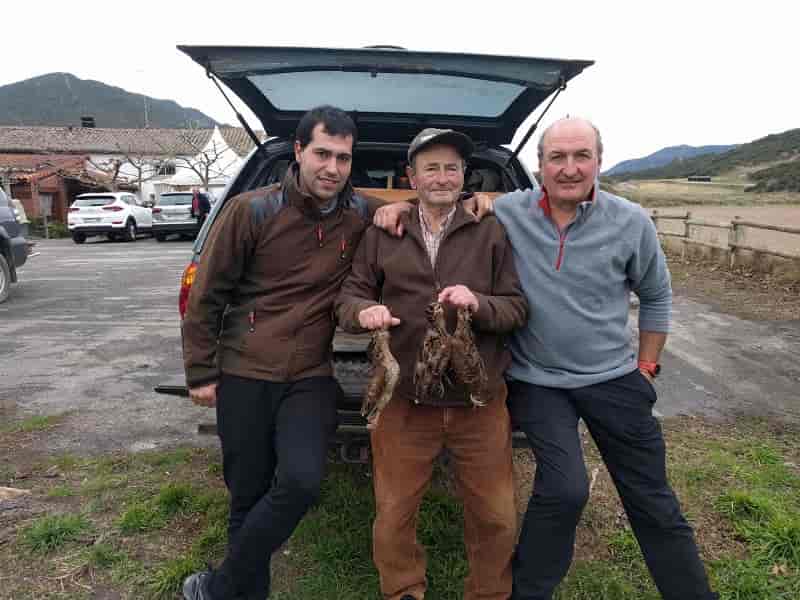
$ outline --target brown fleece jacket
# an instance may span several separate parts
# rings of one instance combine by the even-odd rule
[[[332,374],[331,343],[334,331],[332,304],[341,284],[350,271],[351,261],[362,235],[381,201],[356,195],[349,186],[340,194],[337,207],[331,214],[322,215],[315,200],[298,190],[296,169],[290,169],[283,183],[241,194],[228,201],[211,230],[203,249],[182,326],[183,350],[187,384],[192,387],[215,381],[224,373],[270,381],[290,381],[306,377]]]
[[[527,318],[528,305],[515,270],[511,248],[502,225],[491,215],[478,222],[459,205],[439,248],[435,268],[431,264],[422,235],[418,209],[404,217],[406,234],[400,239],[372,226],[364,235],[353,262],[352,270],[342,287],[335,304],[336,314],[340,324],[348,332],[361,332],[357,316],[361,310],[380,303],[387,306],[392,314],[401,320],[401,324],[391,329],[391,350],[401,366],[400,382],[395,390],[395,397],[414,400],[413,374],[415,361],[428,324],[425,314],[425,307],[437,298],[440,289],[457,284],[465,285],[477,296],[479,307],[472,320],[478,349],[486,365],[491,387],[495,389],[503,384],[503,372],[510,362],[510,355],[505,343],[505,334],[524,324]],[[464,389],[451,389],[445,404],[460,405],[467,403]],[[453,307],[447,307],[448,330],[453,332],[457,313]]]

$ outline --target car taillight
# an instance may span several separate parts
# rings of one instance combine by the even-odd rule
[[[179,296],[179,312],[181,319],[183,319],[187,308],[189,293],[193,284],[196,274],[197,266],[193,261],[184,271],[181,280],[181,286]]]
[[[152,214],[160,213],[162,212],[162,208],[158,207],[156,207],[152,208]]]
[[[80,211],[80,208],[78,207],[70,207],[69,210],[69,212],[76,212]]]
[[[104,206],[103,205],[102,210],[116,212],[124,210],[124,208],[120,206],[114,205],[110,205],[112,206]]]

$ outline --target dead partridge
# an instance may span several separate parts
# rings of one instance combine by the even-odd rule
[[[361,409],[361,415],[367,419],[367,429],[375,429],[378,424],[381,412],[392,398],[393,392],[399,378],[400,368],[390,349],[390,332],[386,329],[372,330],[370,345],[368,351],[372,365],[372,375],[367,386]]]
[[[489,385],[488,378],[484,362],[478,351],[471,325],[471,310],[467,307],[459,307],[457,311],[457,324],[451,339],[451,366],[457,380],[464,384],[468,389],[472,406],[485,406],[488,401]]]
[[[414,382],[416,390],[415,402],[420,403],[434,403],[444,397],[443,377],[448,367],[451,356],[450,336],[446,329],[444,307],[438,302],[433,302],[426,308],[426,313],[430,326],[426,332],[416,361],[414,373]]]

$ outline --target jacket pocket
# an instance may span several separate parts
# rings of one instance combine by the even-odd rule
[[[302,327],[297,333],[295,351],[291,359],[290,368],[293,373],[301,373],[326,363],[331,359],[332,353],[333,324],[330,318],[324,318]]]

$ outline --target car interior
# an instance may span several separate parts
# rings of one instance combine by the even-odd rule
[[[406,172],[407,159],[404,152],[380,151],[361,152],[355,151],[351,179],[354,187],[365,190],[369,190],[371,194],[394,200],[402,199],[414,196]],[[464,191],[471,192],[503,193],[517,188],[505,170],[497,164],[487,159],[474,156],[469,160],[465,177]],[[289,165],[291,158],[275,160],[262,176],[262,181],[258,185],[268,185],[282,180]]]

